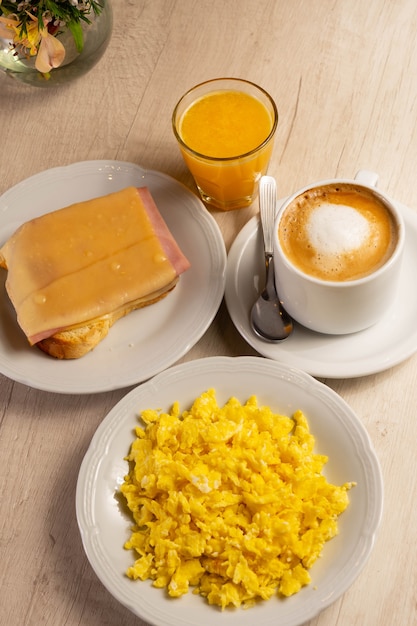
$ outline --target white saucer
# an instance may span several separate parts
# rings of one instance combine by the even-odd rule
[[[103,195],[131,185],[149,187],[161,213],[182,250],[191,263],[191,268],[182,275],[177,287],[167,297],[153,305],[133,312],[116,323],[107,337],[92,351],[80,359],[59,362],[35,348],[30,348],[16,321],[14,312],[5,290],[6,271],[0,270],[0,372],[12,379],[38,389],[62,393],[95,393],[128,386],[144,381],[173,364],[191,349],[204,333],[212,321],[223,298],[226,266],[226,251],[221,233],[214,219],[197,196],[177,181],[162,173],[144,169],[135,164],[107,160],[103,161],[86,161],[44,171],[19,183],[0,197],[0,243],[5,242],[20,224],[37,216],[75,202]]]
[[[267,343],[256,336],[250,325],[249,312],[264,282],[263,246],[259,219],[256,215],[244,226],[233,243],[229,252],[226,276],[225,299],[229,313],[237,329],[246,341],[262,355],[305,371],[316,377],[345,378],[364,376],[385,370],[405,360],[417,351],[417,291],[415,287],[415,277],[417,265],[417,213],[402,204],[396,203],[403,215],[406,227],[406,238],[401,281],[396,300],[392,303],[381,321],[369,329],[350,335],[328,335],[316,333],[296,324],[293,334],[281,343]]]

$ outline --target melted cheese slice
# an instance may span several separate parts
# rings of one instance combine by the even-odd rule
[[[114,311],[139,299],[152,299],[153,294],[164,292],[189,265],[171,235],[146,188],[138,189],[130,187],[119,192],[73,205],[37,218],[23,224],[1,249],[2,262],[8,269],[6,288],[16,311],[19,324],[32,344],[61,330],[75,327]]]

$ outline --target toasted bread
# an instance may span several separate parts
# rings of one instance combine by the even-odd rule
[[[95,320],[88,324],[74,329],[62,331],[35,344],[39,348],[47,354],[58,359],[76,359],[81,357],[91,350],[107,335],[110,328],[114,321],[109,314],[101,319]]]

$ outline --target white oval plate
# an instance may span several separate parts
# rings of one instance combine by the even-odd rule
[[[91,565],[104,586],[121,603],[142,619],[155,626],[211,626],[217,623],[223,626],[277,626],[297,626],[311,619],[345,592],[359,574],[370,554],[382,514],[383,488],[380,467],[366,430],[348,405],[333,390],[306,374],[270,360],[257,357],[212,357],[174,366],[128,393],[110,412],[97,429],[80,468],[76,492],[76,512],[84,548]],[[130,534],[131,518],[120,505],[117,495],[128,469],[125,458],[133,440],[139,412],[147,408],[160,408],[167,411],[177,399],[182,410],[189,408],[196,397],[209,388],[216,388],[218,404],[223,404],[233,395],[243,402],[252,394],[257,395],[259,403],[271,406],[275,411],[289,415],[301,408],[307,416],[312,434],[316,437],[316,451],[330,456],[325,472],[329,480],[337,484],[355,480],[357,484],[350,492],[350,505],[339,519],[339,535],[326,544],[321,559],[311,568],[312,583],[290,598],[282,600],[275,597],[248,610],[226,610],[222,612],[190,592],[178,599],[169,599],[163,590],[152,587],[149,581],[132,581],[123,574],[132,563],[133,555],[122,547]]]
[[[405,206],[397,204],[403,215],[406,227],[406,238],[400,286],[396,300],[391,303],[383,318],[371,328],[350,335],[328,335],[316,333],[296,324],[292,335],[281,343],[268,343],[259,338],[253,331],[250,324],[250,311],[264,282],[265,267],[263,263],[263,249],[262,236],[258,216],[254,216],[242,229],[234,241],[229,251],[226,277],[225,300],[230,315],[238,331],[247,342],[262,355],[303,370],[316,377],[341,378],[351,378],[377,373],[400,363],[417,351],[417,291],[415,287],[415,273],[417,265],[417,214]]]
[[[38,389],[63,393],[94,393],[133,385],[148,379],[172,364],[189,351],[204,333],[214,318],[223,297],[225,280],[226,254],[223,238],[215,220],[196,196],[179,182],[164,174],[144,169],[134,164],[116,161],[86,161],[44,171],[16,185],[0,197],[0,243],[5,242],[20,224],[37,216],[75,202],[107,194],[128,186],[148,186],[169,228],[192,265],[182,276],[177,286],[166,298],[151,306],[135,311],[117,322],[103,341],[91,352],[77,360],[57,361],[36,348],[30,348],[16,321],[14,312],[4,287],[6,272],[0,269],[0,372],[12,379]]]

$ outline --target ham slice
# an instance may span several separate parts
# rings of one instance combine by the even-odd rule
[[[190,263],[183,254],[168,228],[155,203],[148,188],[145,187],[136,189],[147,212],[148,216],[152,223],[155,233],[159,240],[168,258],[179,276],[190,267]]]

